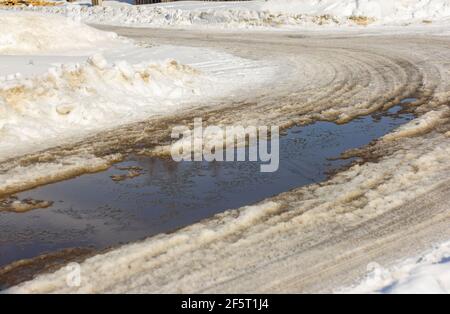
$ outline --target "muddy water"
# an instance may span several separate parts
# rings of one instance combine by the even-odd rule
[[[325,180],[329,172],[349,164],[352,160],[334,159],[347,150],[365,145],[412,119],[413,115],[401,111],[402,107],[397,106],[385,113],[362,117],[344,125],[325,122],[318,122],[308,126],[291,128],[280,140],[280,169],[274,173],[260,173],[260,163],[244,162],[188,162],[178,163],[168,160],[134,156],[102,173],[81,176],[70,180],[45,186],[16,195],[20,199],[32,199],[53,201],[53,205],[47,208],[37,209],[22,213],[0,212],[0,266],[22,259],[34,257],[41,254],[75,247],[101,249],[134,241],[163,232],[169,232],[231,208],[235,208],[250,204],[293,188]],[[414,99],[407,99],[403,101],[404,106]]]

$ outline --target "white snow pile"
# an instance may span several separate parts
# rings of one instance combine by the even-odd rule
[[[88,26],[63,17],[29,13],[20,14],[8,12],[0,11],[0,23],[1,27],[0,38],[0,54],[33,54],[52,53],[64,51],[71,51],[71,53],[78,50],[94,48],[103,43],[114,42],[117,37],[114,33],[99,31]]]
[[[225,96],[230,97],[239,91],[265,81],[272,77],[272,68],[257,62],[210,50],[185,47],[162,46],[147,48],[139,47],[132,41],[120,38],[116,34],[100,31],[62,16],[24,12],[0,12],[0,160],[37,150],[42,150],[68,140],[75,140],[105,129],[150,118],[156,115],[171,114],[188,106],[211,105],[213,101]]]
[[[120,25],[142,27],[200,27],[237,28],[268,27],[287,25],[294,25],[306,23],[306,18],[299,15],[273,14],[268,11],[260,10],[262,2],[229,2],[225,4],[218,2],[214,2],[207,5],[197,1],[181,1],[176,3],[145,5],[138,6],[116,3],[102,6],[68,5],[63,5],[52,7],[17,7],[12,10],[21,10],[51,13],[65,16],[88,23],[111,25]]]
[[[391,269],[386,269],[375,263],[367,268],[372,268],[370,273],[362,283],[346,292],[355,293],[378,293],[401,294],[415,294],[430,293],[446,294],[450,293],[450,241],[439,246],[422,256],[412,259],[407,260],[396,266]]]
[[[12,9],[42,11],[71,17],[90,23],[118,25],[162,27],[210,27],[229,28],[282,27],[328,25],[349,25],[374,23],[383,24],[394,24],[398,23],[432,21],[450,18],[450,2],[446,0],[300,0],[270,0],[266,1],[218,2],[184,1],[135,6],[115,1],[105,2],[105,6],[87,6],[82,3],[49,7],[21,7]],[[358,17],[371,19],[367,20],[354,19]]]
[[[201,88],[208,88],[208,80],[191,67],[182,65],[172,59],[160,64],[145,63],[131,65],[125,61],[119,61],[109,64],[100,54],[96,54],[85,63],[64,64],[50,68],[46,74],[23,78],[11,76],[7,77],[0,77],[0,139],[1,155],[17,152],[19,142],[21,146],[37,145],[50,142],[54,139],[81,135],[107,127],[143,119],[158,114],[166,113],[181,108],[183,104],[194,96],[201,93]]]
[[[423,19],[432,20],[450,17],[450,1],[446,0],[345,0],[270,0],[261,8],[264,10],[288,14],[298,13],[298,14],[321,15],[330,15],[340,17],[362,16],[375,18],[383,22],[388,22],[404,20],[412,20]]]

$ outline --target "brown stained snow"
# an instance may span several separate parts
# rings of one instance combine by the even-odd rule
[[[38,274],[57,270],[61,264],[68,262],[80,262],[87,257],[92,255],[92,250],[85,248],[77,248],[73,249],[67,249],[60,251],[51,253],[31,259],[18,261],[0,269],[0,289],[18,284],[25,278],[29,280]]]
[[[366,26],[370,24],[375,22],[375,19],[370,17],[362,16],[353,16],[349,17],[349,20],[353,22],[358,25],[365,26]]]
[[[284,13],[276,13],[265,10],[261,11],[245,11],[229,8],[226,12],[224,16],[220,16],[220,11],[208,10],[205,11],[175,10],[159,7],[135,7],[131,6],[120,10],[130,10],[121,19],[121,24],[130,25],[141,24],[149,26],[165,26],[194,25],[199,24],[205,27],[209,24],[213,27],[216,25],[226,28],[239,26],[244,28],[261,27],[275,27],[292,26],[317,25],[353,25],[366,26],[371,23],[375,22],[375,19],[362,16],[343,17],[335,16],[328,14],[320,15],[316,15],[292,13],[288,14]],[[85,23],[102,24],[108,25],[112,23],[111,17],[107,12],[113,8],[95,7],[88,7],[82,6],[77,12]],[[62,6],[45,8],[47,13],[66,16],[73,14],[73,8]],[[10,7],[4,7],[15,11],[42,11],[39,6],[12,6]],[[178,16],[176,20],[165,17],[174,15]]]
[[[14,288],[10,292],[242,292],[321,291],[326,284],[343,278],[348,281],[351,276],[342,277],[348,272],[355,276],[365,271],[365,265],[375,259],[387,259],[387,252],[394,256],[439,237],[450,237],[448,198],[450,167],[449,108],[450,73],[448,61],[450,54],[448,38],[398,36],[299,38],[290,38],[283,35],[263,34],[244,35],[210,34],[208,45],[224,48],[244,57],[278,59],[281,64],[289,64],[290,68],[273,89],[212,109],[185,111],[175,116],[153,120],[100,134],[95,140],[87,140],[76,145],[51,150],[56,158],[88,154],[99,156],[120,152],[139,151],[168,143],[171,126],[191,122],[199,114],[207,124],[228,125],[273,124],[287,127],[293,124],[324,120],[344,123],[352,118],[396,105],[404,98],[413,97],[418,99],[410,108],[418,118],[365,148],[350,152],[349,156],[362,156],[366,161],[337,174],[327,182],[295,189],[254,205],[228,211],[168,235],[163,234],[89,259],[82,263],[83,284],[78,288],[67,288],[65,269],[43,276]],[[172,39],[183,44],[204,45],[201,34],[180,32],[154,31],[152,40],[166,43]],[[6,176],[19,163],[28,163],[40,155],[36,154],[3,163],[2,168]],[[139,30],[122,30],[125,35],[139,34]]]
[[[118,153],[137,152],[154,152],[159,155],[168,154],[171,127],[178,125],[190,124],[195,117],[202,117],[206,125],[278,125],[283,129],[298,123],[303,124],[318,120],[324,120],[344,123],[355,117],[391,107],[408,97],[418,98],[410,110],[425,117],[417,120],[423,133],[432,131],[433,125],[423,119],[432,119],[443,106],[447,106],[450,87],[448,59],[450,55],[446,38],[416,38],[407,36],[391,38],[382,36],[337,38],[324,36],[315,38],[267,34],[210,34],[207,45],[217,49],[225,49],[241,57],[262,60],[276,60],[285,71],[279,75],[278,83],[269,89],[262,89],[250,96],[243,93],[221,104],[196,110],[182,110],[178,113],[115,129],[84,140],[75,145],[67,145],[2,162],[0,166],[3,176],[10,176],[16,167],[31,164],[45,156],[52,156],[56,163],[59,158],[74,157],[84,159],[94,156],[100,157]],[[173,32],[160,30],[151,32],[152,42],[185,44],[195,46],[204,45],[204,33]],[[128,36],[140,33],[138,29],[113,29]],[[70,103],[62,103],[60,110],[63,115],[69,111]],[[168,68],[178,72],[180,65],[171,62]],[[79,87],[80,81],[74,83],[70,76],[65,78]],[[80,167],[80,172],[73,172],[74,176],[83,173],[84,168]],[[38,182],[45,184],[47,180],[43,176]],[[53,172],[47,181],[52,183],[54,176]],[[410,132],[405,129],[398,132]],[[16,186],[20,190],[20,181]],[[190,69],[181,68],[182,72]],[[24,183],[24,188],[30,185]]]
[[[58,68],[51,69],[49,73],[24,80],[18,79],[0,83],[0,105],[6,109],[9,107],[20,112],[25,110],[27,106],[32,110],[39,110],[39,108],[33,108],[30,104],[41,101],[45,103],[49,97],[53,97],[50,102],[56,102],[58,106],[65,106],[57,102],[65,102],[68,97],[73,103],[72,108],[76,105],[77,97],[83,96],[87,97],[91,94],[99,93],[96,86],[100,82],[106,78],[110,78],[117,79],[119,84],[149,84],[153,74],[166,74],[174,78],[182,78],[185,74],[198,75],[201,73],[189,66],[180,64],[174,60],[169,61],[164,65],[148,64],[137,69],[130,66],[129,73],[115,65],[111,65],[99,66],[100,61],[93,60],[94,56],[86,64],[64,65]],[[77,91],[89,92],[86,94],[78,95]],[[71,113],[63,109],[64,114]]]
[[[82,173],[92,173],[102,171],[108,169],[112,164],[121,160],[122,156],[118,153],[100,158],[93,156],[85,156],[81,157],[73,156],[63,158],[51,161],[43,161],[24,166],[18,166],[6,172],[0,172],[0,196],[10,195],[21,191],[31,189],[46,184],[65,180],[76,176]]]

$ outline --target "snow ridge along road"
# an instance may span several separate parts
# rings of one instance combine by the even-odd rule
[[[200,107],[206,103],[210,106],[224,97],[229,97],[240,92],[264,87],[280,69],[268,63],[262,64],[250,59],[238,58],[228,54],[206,49],[148,45],[137,46],[133,41],[118,37],[115,33],[101,31],[63,17],[30,13],[0,12],[0,22],[8,26],[0,36],[0,161],[20,155],[52,147],[91,135],[97,132],[129,123],[176,112],[184,108]],[[4,179],[3,187],[11,183]]]
[[[347,26],[392,25],[416,24],[447,21],[450,13],[450,4],[445,0],[398,0],[394,1],[386,0],[306,0],[277,0],[261,1],[245,1],[235,2],[207,3],[200,1],[189,1],[162,3],[134,6],[126,3],[114,1],[104,1],[102,6],[88,6],[82,1],[68,4],[64,2],[57,6],[47,7],[16,7],[12,9],[55,14],[69,17],[88,23],[123,26],[146,27],[229,29],[293,29],[301,27],[316,28]]]
[[[259,90],[250,95],[240,94],[233,98],[233,102],[191,109],[99,134],[96,138],[15,159],[2,164],[3,173],[7,174],[19,165],[26,171],[28,167],[52,165],[69,156],[105,158],[128,152],[148,154],[166,154],[170,128],[182,121],[193,121],[193,117],[202,116],[205,124],[279,125],[283,127],[322,120],[344,123],[356,117],[394,106],[406,98],[418,99],[409,107],[419,118],[367,147],[347,153],[347,157],[358,156],[366,161],[336,175],[327,182],[293,190],[254,205],[229,211],[168,235],[161,235],[89,259],[82,263],[83,283],[80,287],[66,287],[66,270],[40,276],[9,291],[14,292],[298,292],[328,291],[353,283],[365,273],[367,264],[375,261],[386,267],[402,257],[418,254],[433,243],[450,238],[449,221],[450,154],[449,93],[450,89],[449,38],[436,36],[403,35],[324,33],[312,37],[307,33],[243,33],[235,34],[117,28],[107,28],[147,44],[175,44],[218,49],[239,57],[260,61],[271,60],[285,70],[270,90]],[[15,188],[19,189],[59,179],[56,172],[50,176],[42,176]]]

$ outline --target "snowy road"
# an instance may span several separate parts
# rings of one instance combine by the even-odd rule
[[[201,116],[207,124],[274,125],[288,127],[296,123],[308,123],[319,119],[343,123],[357,116],[364,115],[396,105],[404,98],[418,98],[417,105],[427,102],[426,106],[417,107],[419,114],[437,108],[447,99],[449,88],[449,42],[446,37],[408,34],[388,36],[372,31],[365,35],[356,31],[332,33],[256,32],[235,33],[124,28],[103,26],[101,27],[138,40],[144,45],[169,44],[211,48],[233,54],[240,57],[278,65],[278,70],[273,79],[276,83],[255,90],[247,85],[241,90],[218,103],[214,102],[207,106],[203,104],[199,108],[178,110],[176,114],[153,117],[147,121],[116,128],[80,141],[75,146],[73,141],[43,153],[30,154],[1,163],[2,178],[10,178],[0,185],[0,194],[8,194],[70,177],[86,172],[93,172],[104,169],[130,151],[151,153],[156,145],[170,144],[170,126],[178,125],[180,121],[193,121],[194,117]],[[234,64],[227,67],[226,62],[219,59],[209,65],[211,69],[218,68],[225,76],[229,72],[237,76],[243,71]],[[157,148],[157,153],[167,153],[166,148]]]
[[[327,182],[290,191],[251,207],[233,210],[170,235],[163,235],[87,260],[82,266],[84,284],[77,290],[89,292],[121,291],[152,292],[291,292],[329,291],[340,286],[352,284],[365,273],[367,264],[374,261],[387,266],[399,258],[417,254],[432,244],[450,239],[450,211],[448,198],[450,183],[450,130],[449,126],[450,66],[450,40],[446,37],[406,34],[397,35],[341,33],[254,33],[206,32],[102,27],[147,44],[166,44],[213,48],[244,58],[277,63],[282,70],[271,88],[237,95],[221,105],[181,111],[175,116],[154,119],[107,132],[73,145],[64,146],[5,162],[1,166],[6,175],[18,165],[27,166],[32,173],[38,159],[43,167],[55,165],[68,158],[80,158],[79,168],[66,170],[57,166],[55,172],[8,186],[7,192],[13,192],[107,166],[114,155],[135,151],[154,152],[153,146],[168,143],[170,126],[200,116],[209,124],[275,124],[285,127],[298,123],[326,120],[344,123],[355,117],[394,106],[406,98],[418,98],[411,110],[418,115],[418,119],[370,146],[351,154],[365,158],[366,163],[342,172]],[[41,277],[19,288],[32,292],[75,291],[65,286],[65,272],[61,271]],[[94,155],[105,162],[86,166]],[[163,147],[156,152],[165,152]]]

